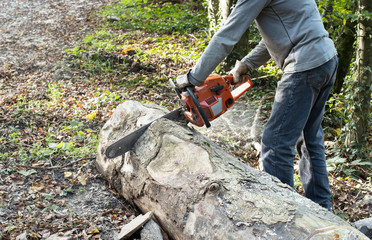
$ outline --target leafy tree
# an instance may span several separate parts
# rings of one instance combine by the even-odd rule
[[[351,83],[350,94],[351,92],[351,100],[349,106],[351,113],[350,117],[351,121],[347,130],[346,146],[350,147],[354,143],[360,147],[365,143],[369,124],[371,94],[372,74],[372,68],[371,70],[372,62],[372,37],[371,39],[372,31],[372,21],[371,17],[372,9],[372,2],[369,0],[358,0],[358,10],[357,39],[356,64],[354,77]]]
[[[335,45],[339,56],[339,67],[337,72],[336,81],[333,90],[333,94],[338,94],[341,92],[344,82],[345,78],[349,72],[351,64],[355,55],[355,46],[354,44],[356,40],[356,23],[357,15],[355,14],[357,7],[355,0],[339,0],[335,1],[327,0],[318,1],[319,10],[322,14],[323,21],[326,28],[330,34],[330,37],[335,41]]]
[[[211,37],[226,20],[231,12],[232,8],[233,8],[237,1],[238,0],[207,0],[208,8],[208,16],[210,25],[209,32]],[[244,57],[253,46],[250,40],[252,37],[252,32],[253,34],[257,31],[249,31],[253,28],[249,28],[236,45],[231,53],[226,59],[218,68],[217,70],[226,72],[230,70],[234,65],[236,60]]]

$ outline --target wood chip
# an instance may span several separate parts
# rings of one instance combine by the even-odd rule
[[[127,224],[122,227],[124,228],[122,228],[118,238],[120,240],[127,239],[139,229],[152,218],[153,214],[152,212],[148,212],[144,215],[140,215]]]

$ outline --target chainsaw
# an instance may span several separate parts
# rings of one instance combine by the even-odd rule
[[[169,80],[172,87],[173,87],[184,106],[173,111],[161,117],[175,121],[182,121],[186,120],[199,127],[203,127],[205,125],[208,129],[211,125],[210,122],[217,118],[227,111],[227,109],[233,106],[236,100],[246,92],[252,86],[252,82],[248,75],[245,75],[247,81],[241,84],[231,91],[230,88],[233,83],[233,76],[231,75],[222,76],[215,74],[211,74],[201,85],[193,87],[186,87],[186,91],[182,92],[175,86],[172,79]],[[156,119],[153,121],[129,134],[111,145],[106,149],[105,153],[108,158],[114,158],[123,154],[132,149],[138,139]]]

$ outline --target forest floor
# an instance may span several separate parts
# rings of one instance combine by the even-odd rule
[[[100,129],[109,118],[117,105],[128,99],[159,104],[172,109],[177,106],[176,96],[167,84],[169,77],[174,77],[181,73],[180,69],[188,70],[194,63],[183,56],[175,58],[171,55],[181,46],[185,50],[184,55],[200,54],[206,43],[193,34],[168,35],[163,33],[113,28],[109,32],[101,29],[103,22],[116,22],[118,17],[97,14],[109,0],[67,0],[62,2],[55,0],[3,0],[0,4],[0,239],[114,239],[123,225],[140,213],[108,186],[95,167],[95,154]],[[255,141],[269,115],[275,82],[257,80],[254,87],[260,91],[260,99],[251,100],[253,93],[243,97],[235,108],[213,123],[214,128],[200,130],[227,150],[252,167],[258,168],[258,153],[245,138]],[[359,179],[344,177],[330,173],[334,212],[350,222],[371,216],[371,178],[363,177]],[[112,42],[105,41],[105,51],[90,52],[88,47],[99,45],[103,42],[96,42],[91,38],[106,39],[113,36],[121,43],[120,49],[107,50]],[[258,119],[256,136],[252,136],[252,128],[246,126],[245,122],[253,122],[255,115]],[[296,178],[296,189],[302,194],[301,183]],[[370,172],[361,169],[362,176],[368,176]],[[214,131],[224,126],[225,131]],[[189,10],[199,11],[197,7]],[[279,76],[270,76],[275,80]],[[143,54],[138,54],[140,48]]]

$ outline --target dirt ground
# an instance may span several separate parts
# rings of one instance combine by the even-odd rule
[[[66,165],[56,165],[52,167],[43,167],[25,168],[26,175],[21,175],[16,172],[7,175],[8,163],[0,163],[0,203],[0,239],[114,239],[124,223],[133,218],[136,213],[125,201],[108,187],[103,179],[98,175],[94,163],[94,159],[85,159]],[[89,18],[90,14],[109,1],[100,0],[1,0],[0,8],[0,103],[16,97],[21,92],[30,84],[30,74],[35,81],[51,81],[60,79],[62,75],[68,74],[55,68],[62,60],[65,49],[70,47],[94,25],[94,21]],[[73,173],[77,168],[85,178],[89,180],[83,188],[74,183],[78,176],[66,177],[66,173]],[[1,135],[7,134],[9,127],[27,123],[7,122],[0,112],[0,123]],[[50,193],[56,194],[57,198],[51,200]],[[35,97],[43,93],[37,93],[37,85],[35,91]],[[11,73],[6,70],[12,69]]]

